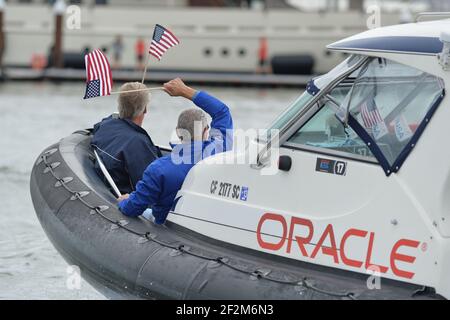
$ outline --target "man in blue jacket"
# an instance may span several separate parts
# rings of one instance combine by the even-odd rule
[[[183,111],[179,116],[176,130],[182,144],[175,145],[171,154],[160,158],[151,163],[146,169],[134,192],[129,195],[125,195],[119,198],[119,208],[124,215],[135,216],[141,215],[150,205],[157,225],[165,222],[167,216],[173,205],[176,194],[180,189],[189,170],[198,162],[208,156],[221,152],[230,150],[232,146],[232,134],[233,126],[231,114],[227,106],[219,100],[202,91],[197,91],[187,86],[179,79],[176,79],[164,84],[165,91],[172,96],[180,96],[192,100],[200,109],[194,108]],[[212,117],[211,128],[211,133],[206,118],[204,111]]]
[[[143,120],[146,114],[149,97],[148,91],[126,92],[126,91],[146,89],[145,85],[137,82],[124,84],[121,88],[121,92],[118,98],[118,105],[119,117],[110,116],[94,126],[94,135],[91,144],[95,148],[121,193],[129,193],[133,191],[137,183],[141,178],[144,171],[149,164],[156,159],[161,156],[160,150],[153,143],[150,137],[142,127]],[[98,164],[96,164],[96,170],[99,175],[104,178]]]

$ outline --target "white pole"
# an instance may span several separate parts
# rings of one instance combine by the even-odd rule
[[[106,178],[108,182],[113,189],[118,199],[121,195],[121,194],[118,188],[114,182],[112,178],[104,165],[97,152],[94,149],[94,154],[102,172]]]

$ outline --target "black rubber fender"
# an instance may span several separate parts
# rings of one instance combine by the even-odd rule
[[[310,55],[274,55],[271,61],[273,74],[303,75],[309,75],[313,74],[314,68],[314,58]]]

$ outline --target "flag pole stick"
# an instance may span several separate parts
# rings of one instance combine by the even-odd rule
[[[151,88],[139,89],[123,91],[117,91],[109,93],[112,95],[114,94],[127,93],[136,92],[145,91],[162,90],[164,90],[164,87],[153,87]]]
[[[147,70],[150,58],[150,54],[147,54],[147,59],[144,69],[142,79],[142,84],[144,83]]]

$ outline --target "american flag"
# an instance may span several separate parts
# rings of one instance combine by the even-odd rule
[[[149,53],[155,57],[159,60],[161,60],[162,56],[168,49],[177,45],[180,43],[179,41],[172,32],[160,25],[156,24],[150,46]]]
[[[384,122],[384,121],[379,112],[374,99],[373,97],[370,98],[365,100],[363,104],[361,106],[361,116],[365,127],[367,128],[371,128],[380,123]]]
[[[106,57],[101,50],[97,49],[92,52],[86,55],[85,56],[86,78],[87,78],[86,85],[86,90],[84,98],[85,99],[101,96],[110,95],[113,83],[111,69],[108,61]]]

